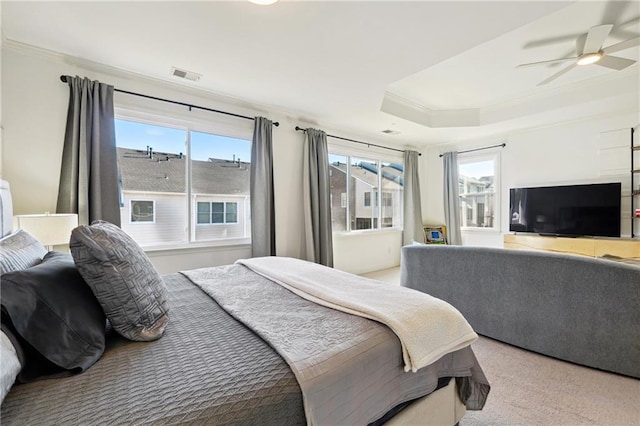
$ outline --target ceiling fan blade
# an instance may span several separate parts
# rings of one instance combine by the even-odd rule
[[[556,73],[544,80],[537,84],[537,86],[541,86],[549,83],[566,73],[572,69],[577,65],[574,63]]]
[[[621,70],[632,65],[637,61],[619,57],[605,55],[597,62],[594,64],[598,65],[617,70]]]
[[[562,58],[550,60],[536,62],[521,64],[517,65],[517,67],[523,67],[539,65],[548,64],[565,61],[571,60],[575,60],[578,58],[576,57],[568,57],[566,58]]]
[[[582,53],[594,53],[598,52],[601,48],[605,40],[614,26],[609,24],[607,25],[602,25],[591,27],[587,35]]]
[[[587,35],[588,34],[583,34],[579,36],[578,36],[576,40],[576,52],[578,56],[582,55],[584,51],[585,43]]]
[[[640,16],[637,16],[629,20],[619,24],[616,24],[616,28],[619,28],[624,27],[631,24],[635,24],[638,21],[640,21]]]
[[[528,42],[522,47],[525,49],[535,48],[554,44],[572,41],[576,39],[580,34],[567,34],[567,35],[552,37]]]
[[[636,37],[622,42],[620,42],[603,49],[606,54],[612,53],[636,46],[640,45],[640,37]]]

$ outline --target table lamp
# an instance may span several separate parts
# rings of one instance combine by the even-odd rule
[[[53,245],[69,245],[71,231],[78,226],[78,214],[49,214],[47,211],[45,214],[15,215],[15,226],[22,229],[42,243],[51,252]]]

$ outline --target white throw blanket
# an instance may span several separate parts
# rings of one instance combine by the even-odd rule
[[[361,277],[306,261],[283,257],[264,257],[236,261],[257,273],[283,286],[301,297],[324,306],[377,321],[389,327],[398,337],[402,345],[405,371],[414,371],[433,363],[446,354],[460,349],[471,344],[477,339],[477,335],[460,312],[446,302],[415,290],[402,287],[385,285],[377,281]]]

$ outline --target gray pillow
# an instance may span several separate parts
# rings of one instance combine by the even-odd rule
[[[151,341],[161,337],[168,322],[168,308],[166,287],[162,279],[144,252],[134,240],[118,227],[105,221],[95,221],[89,226],[83,224],[72,231],[70,243],[71,252],[77,268],[84,279],[93,291],[114,329],[125,338],[137,341]]]
[[[13,233],[0,239],[0,274],[29,268],[40,263],[47,251],[41,243],[22,229],[19,229]]]
[[[0,334],[0,403],[2,402],[14,383],[21,368],[21,364],[15,348],[10,340],[4,332],[3,330]]]

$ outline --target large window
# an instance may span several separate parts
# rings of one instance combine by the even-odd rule
[[[341,231],[373,230],[392,227],[402,228],[403,165],[399,162],[394,163],[366,157],[342,155],[330,153],[329,158],[329,169],[331,192],[331,204],[332,226],[334,232]]]
[[[498,206],[498,180],[499,158],[497,154],[493,155],[459,157],[458,162],[460,210],[461,227],[469,229],[487,228],[498,229],[498,220],[497,216]]]
[[[247,139],[216,134],[182,122],[175,126],[169,126],[164,123],[120,118],[116,120],[116,139],[121,192],[121,216],[123,229],[143,247],[178,246],[195,242],[215,243],[223,240],[247,243],[250,237],[249,193],[250,149],[251,142]]]

